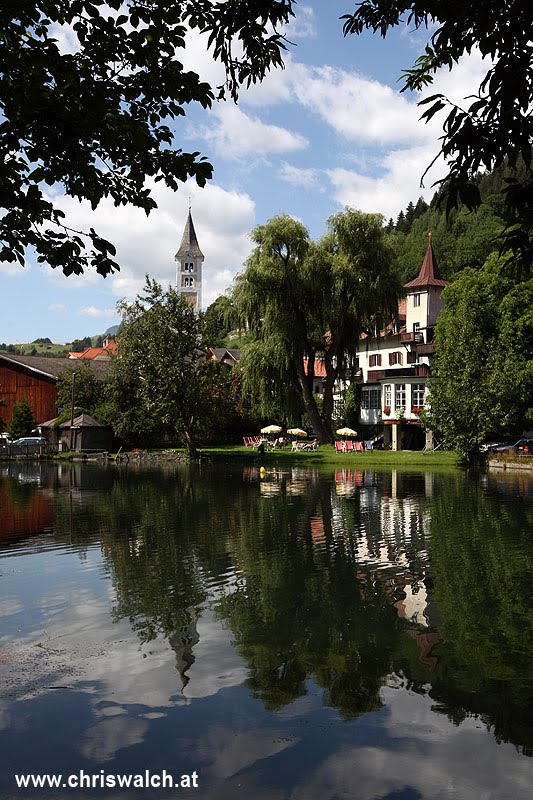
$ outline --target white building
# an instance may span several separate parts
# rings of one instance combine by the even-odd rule
[[[176,285],[178,290],[192,307],[197,314],[201,308],[202,270],[204,256],[199,246],[193,222],[190,207],[180,246],[175,256],[176,264]]]
[[[430,240],[418,277],[404,285],[406,297],[399,302],[397,321],[375,336],[362,336],[358,350],[358,364],[361,384],[360,439],[370,439],[383,432],[385,446],[390,446],[394,449],[422,449],[426,443],[426,435],[419,418],[427,398],[427,380],[430,374],[430,363],[435,350],[434,341],[434,327],[443,305],[441,297],[442,290],[449,282],[440,277],[433,249],[430,233]]]

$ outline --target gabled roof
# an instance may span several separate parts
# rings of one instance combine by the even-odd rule
[[[65,371],[73,370],[76,366],[71,359],[65,358],[50,358],[39,356],[17,356],[10,354],[8,355],[0,354],[0,362],[5,366],[21,367],[31,372],[49,379],[57,379],[58,375]],[[110,360],[93,360],[85,361],[94,373],[97,379],[101,379],[108,370],[111,364]]]
[[[188,215],[179,249],[176,254],[176,258],[180,257],[187,252],[191,252],[195,256],[205,258],[200,248],[196,234],[192,218],[191,210],[189,209]]]
[[[214,347],[207,348],[208,352],[212,354],[211,357],[214,360],[221,362],[227,362],[228,358],[236,364],[240,359],[241,351],[237,349],[220,348]]]
[[[85,413],[83,413],[74,418],[73,423],[73,428],[92,427],[99,427],[97,428],[108,427],[97,420],[93,417]],[[70,428],[70,419],[59,426],[61,429]]]
[[[416,288],[430,286],[446,287],[450,282],[442,278],[439,271],[432,245],[432,235],[430,232],[429,237],[429,242],[421,268],[418,277],[403,285],[406,288]]]

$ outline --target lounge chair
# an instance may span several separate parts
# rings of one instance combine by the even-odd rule
[[[369,451],[373,450],[373,443],[371,440],[367,440],[364,444],[365,444],[365,450]]]
[[[337,453],[345,452],[344,443],[343,441],[339,440],[335,440],[335,449]]]
[[[354,442],[351,440],[346,440],[345,445],[345,450],[346,452],[350,452],[354,450]]]
[[[363,450],[362,443],[358,441],[357,440],[354,444],[354,448],[356,452],[362,452]]]

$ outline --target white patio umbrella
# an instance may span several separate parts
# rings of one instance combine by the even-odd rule
[[[349,436],[357,436],[357,431],[348,427],[337,429],[336,434],[344,437]]]
[[[308,435],[306,431],[302,429],[298,428],[290,428],[292,429],[287,429],[287,434],[292,435],[299,437],[307,437]]]
[[[280,426],[272,424],[261,429],[260,432],[263,434],[272,434],[279,433],[283,430]]]

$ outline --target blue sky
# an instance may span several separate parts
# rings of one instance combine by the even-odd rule
[[[418,96],[400,92],[399,76],[424,48],[424,35],[400,28],[384,41],[379,36],[343,37],[340,16],[352,9],[349,0],[299,2],[296,19],[286,33],[294,45],[286,55],[286,69],[272,72],[262,84],[242,93],[238,104],[218,103],[208,112],[192,106],[177,128],[176,146],[203,152],[214,166],[214,178],[204,190],[191,183],[175,194],[158,183],[153,194],[159,206],[147,219],[138,209],[116,208],[106,201],[93,213],[88,206],[58,195],[57,202],[75,229],[94,229],[115,243],[122,271],[105,279],[94,273],[71,277],[32,262],[30,255],[26,266],[0,265],[1,307],[0,342],[27,342],[46,335],[58,343],[102,332],[119,321],[115,305],[120,298],[133,298],[142,286],[146,272],[166,284],[175,282],[174,255],[180,242],[190,197],[197,235],[204,254],[203,301],[204,308],[228,288],[251,250],[249,231],[278,213],[289,213],[304,222],[313,238],[321,236],[331,215],[349,206],[394,217],[413,199],[433,196],[432,182],[444,175],[444,164],[436,164],[421,190],[420,177],[437,151],[442,119],[437,115],[428,126],[419,121]],[[458,103],[474,92],[487,68],[475,51],[453,70],[440,73],[427,94],[441,91]],[[186,66],[214,85],[222,83],[220,66],[213,62],[200,35],[190,34],[185,52],[178,54]],[[64,49],[76,48],[70,30],[60,30],[57,35]]]

